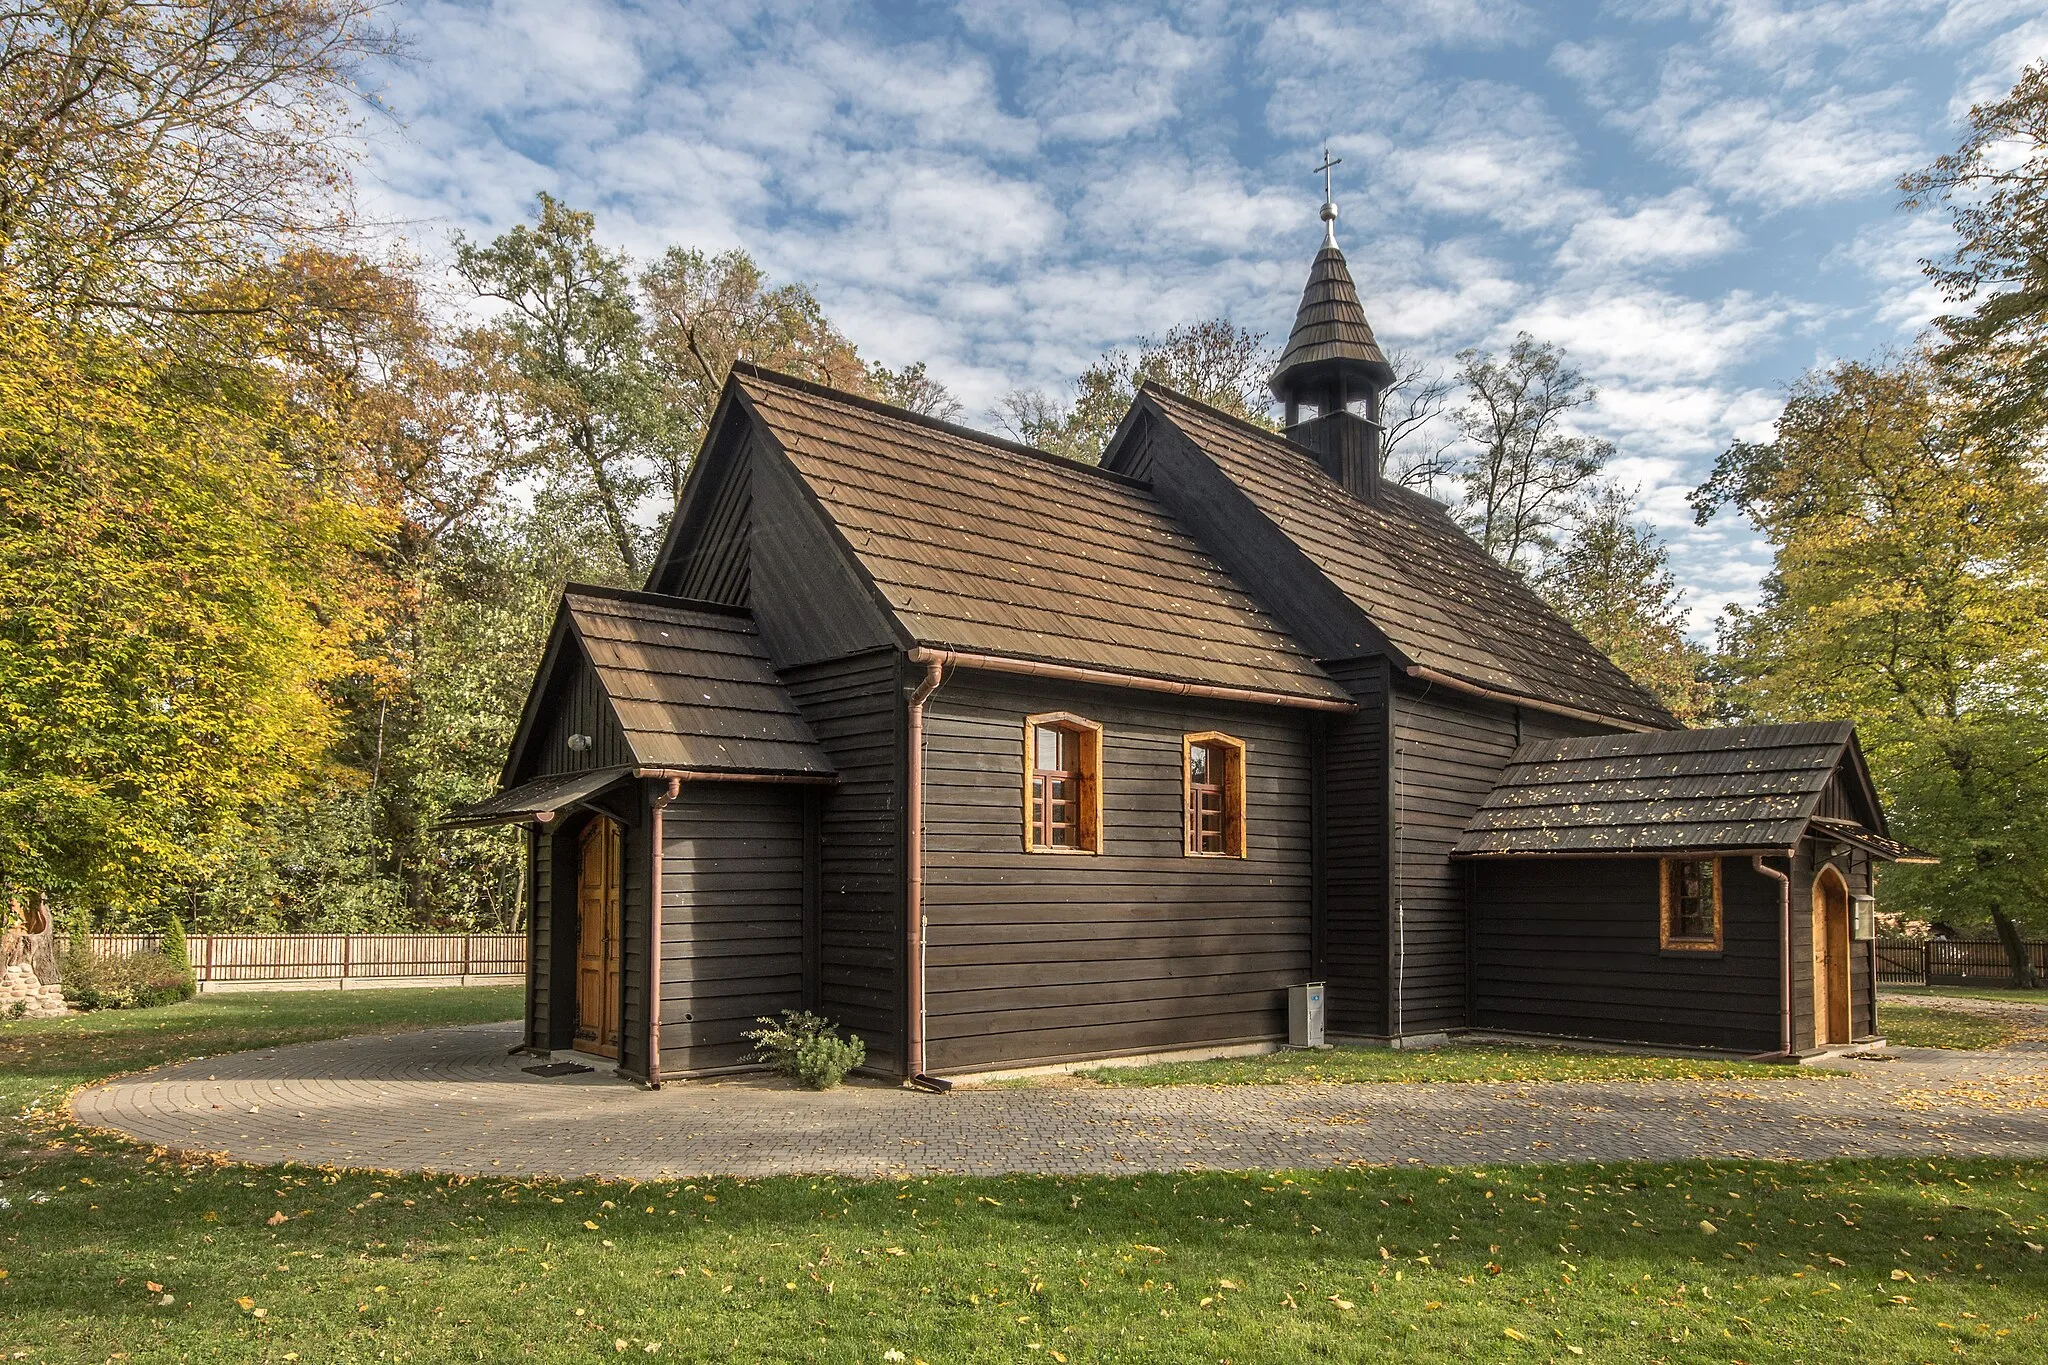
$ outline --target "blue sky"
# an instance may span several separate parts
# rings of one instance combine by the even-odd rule
[[[2048,54],[2048,19],[2039,0],[1626,0],[1605,4],[1406,0],[1319,6],[1228,4],[1073,6],[1036,0],[859,6],[592,0],[406,0],[395,9],[416,59],[382,77],[397,124],[370,128],[363,197],[432,257],[456,230],[485,236],[521,220],[542,188],[596,213],[603,236],[643,256],[672,243],[748,249],[779,279],[805,279],[864,353],[894,365],[921,359],[963,399],[974,422],[1009,388],[1060,385],[1105,348],[1219,313],[1283,340],[1320,232],[1315,164],[1325,138],[1338,155],[1339,236],[1382,342],[1446,364],[1464,346],[1503,347],[1521,329],[1561,345],[1602,389],[1583,425],[1620,445],[1617,478],[1639,487],[1704,627],[1723,602],[1750,600],[1768,555],[1735,524],[1693,529],[1683,498],[1733,436],[1766,436],[1786,386],[1810,365],[1908,343],[1938,309],[1916,266],[1947,243],[1940,220],[1897,212],[1896,176],[1953,146],[1969,103],[2005,89],[2025,62]]]

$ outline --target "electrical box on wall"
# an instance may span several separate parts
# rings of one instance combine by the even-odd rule
[[[1868,941],[1876,938],[1876,901],[1873,895],[1856,895],[1851,897],[1851,928],[1853,940]]]

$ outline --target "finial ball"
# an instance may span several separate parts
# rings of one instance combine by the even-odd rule
[[[1326,222],[1334,222],[1340,213],[1334,202],[1326,201],[1320,208],[1320,218]]]

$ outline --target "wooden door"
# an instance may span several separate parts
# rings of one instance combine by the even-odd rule
[[[1815,1045],[1822,1046],[1849,1042],[1851,1037],[1849,964],[1850,950],[1848,889],[1839,874],[1830,869],[1815,880],[1813,891],[1813,937]]]
[[[618,1057],[620,1019],[621,929],[620,861],[623,844],[619,824],[601,816],[592,820],[581,835],[578,870],[578,947],[576,1044],[579,1049],[608,1057]]]

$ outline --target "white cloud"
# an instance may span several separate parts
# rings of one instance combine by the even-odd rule
[[[1789,300],[1760,298],[1739,290],[1713,301],[1646,287],[1600,285],[1582,292],[1554,291],[1521,310],[1496,332],[1503,339],[1519,329],[1561,346],[1595,377],[1626,376],[1637,382],[1671,382],[1714,377],[1740,364],[1755,350],[1775,342],[1789,323],[1810,310]]]
[[[1744,241],[1742,231],[1717,209],[1711,198],[1697,188],[1685,187],[1637,205],[1625,214],[1605,208],[1578,220],[1556,256],[1559,264],[1568,268],[1606,270],[1626,267],[1691,265],[1721,256],[1737,248]]]

